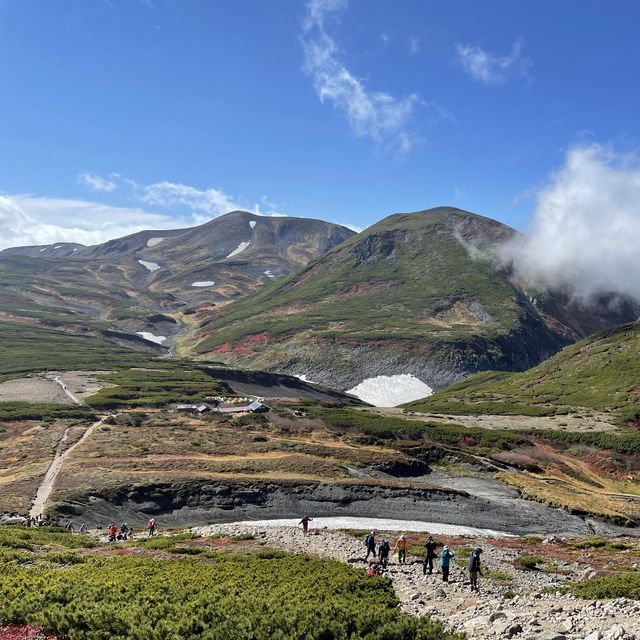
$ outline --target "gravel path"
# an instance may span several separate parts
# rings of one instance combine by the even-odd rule
[[[470,638],[515,638],[525,640],[626,640],[640,638],[640,602],[624,599],[590,602],[554,592],[564,578],[555,574],[515,570],[512,561],[518,554],[516,550],[491,545],[487,539],[476,538],[475,542],[483,548],[483,563],[485,570],[503,572],[513,577],[505,583],[481,578],[481,594],[472,594],[466,581],[466,571],[460,566],[452,565],[451,582],[443,585],[440,574],[423,576],[421,563],[402,565],[390,564],[387,574],[392,581],[403,610],[414,615],[428,614],[443,621],[452,628],[466,632]],[[265,542],[267,547],[331,558],[365,569],[362,541],[349,535],[322,529],[305,538],[297,527],[263,527],[244,523],[199,527],[192,530],[204,536],[216,534],[234,535],[248,533]],[[590,571],[586,565],[562,564],[563,571],[581,576]]]
[[[78,441],[71,446],[65,449],[65,445],[69,436],[70,426],[65,430],[56,448],[54,457],[46,473],[42,483],[38,488],[35,498],[30,508],[29,515],[34,518],[45,512],[45,505],[53,490],[57,478],[62,468],[65,458],[77,447],[90,437],[94,430],[103,423],[103,418],[90,426]]]

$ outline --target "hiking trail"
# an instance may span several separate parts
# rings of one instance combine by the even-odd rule
[[[66,383],[62,380],[61,376],[55,376],[53,379],[61,388],[64,393],[76,404],[84,404],[68,387]]]
[[[55,454],[42,482],[38,488],[36,495],[29,511],[30,517],[36,517],[44,512],[44,507],[52,492],[56,480],[62,468],[65,459],[70,454],[91,435],[96,428],[102,424],[104,419],[101,419],[87,428],[85,432],[78,441],[71,446],[65,449],[64,447],[69,435],[70,427],[66,428],[56,447]]]

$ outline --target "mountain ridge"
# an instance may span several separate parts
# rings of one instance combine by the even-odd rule
[[[212,318],[203,317],[193,338],[195,353],[215,357],[235,366],[254,362],[261,368],[285,371],[340,388],[350,388],[367,378],[383,375],[412,374],[436,390],[484,369],[524,370],[585,335],[583,327],[590,323],[598,329],[637,317],[637,307],[627,305],[617,313],[606,309],[598,316],[575,305],[563,295],[537,292],[535,296],[513,284],[506,270],[493,259],[492,250],[518,233],[503,223],[452,207],[442,207],[413,213],[393,214],[341,243],[293,275],[251,298],[213,311]]]

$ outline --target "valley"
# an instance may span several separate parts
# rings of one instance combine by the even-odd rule
[[[448,207],[411,214],[397,214],[358,234],[336,225],[290,218],[259,219],[242,211],[226,215],[192,231],[144,232],[99,246],[63,245],[11,249],[0,253],[0,294],[5,295],[0,327],[0,521],[20,532],[28,517],[43,515],[48,524],[84,524],[98,537],[108,522],[126,522],[140,532],[151,517],[165,530],[180,530],[175,539],[260,538],[272,553],[306,554],[357,565],[358,533],[322,533],[302,544],[287,523],[307,513],[324,527],[405,527],[416,546],[426,526],[460,548],[482,538],[497,573],[506,573],[525,548],[543,558],[550,572],[487,586],[487,596],[500,602],[510,590],[523,603],[504,618],[529,629],[520,609],[547,612],[544,600],[533,602],[529,590],[577,589],[587,568],[596,581],[629,570],[626,552],[635,554],[640,530],[640,444],[638,392],[638,306],[629,300],[604,299],[591,309],[576,304],[563,292],[531,291],[496,261],[496,247],[517,232],[489,219]],[[437,583],[417,580],[412,569],[395,568],[387,575],[403,613],[451,619],[451,631],[492,638],[495,623],[484,621],[487,604],[468,598],[457,585],[446,590],[445,618],[426,602]],[[606,563],[580,561],[572,555],[590,540],[623,540]],[[574,630],[606,626],[590,615],[571,618]],[[563,606],[578,609],[572,594],[562,591]],[[24,581],[30,577],[19,559],[16,570]],[[632,613],[615,619],[630,629]],[[566,558],[559,573],[552,554]],[[227,553],[229,549],[208,548],[201,553]],[[249,544],[239,552],[261,553]],[[46,629],[61,630],[47,617]]]

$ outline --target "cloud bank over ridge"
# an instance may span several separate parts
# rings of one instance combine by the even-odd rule
[[[533,287],[566,290],[585,303],[602,294],[613,292],[640,300],[640,163],[636,157],[616,153],[612,148],[597,144],[575,145],[567,151],[563,166],[553,174],[549,183],[538,192],[537,204],[527,235],[517,237],[502,247],[501,258],[512,266],[516,276]]]

